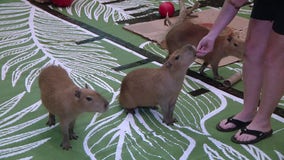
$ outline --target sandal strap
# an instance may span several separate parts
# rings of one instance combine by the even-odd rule
[[[246,127],[247,125],[251,123],[251,121],[247,122],[245,122],[235,119],[233,119],[233,115],[231,118],[230,116],[227,120],[226,124],[231,123],[232,123],[240,128]]]
[[[252,135],[258,137],[262,136],[263,132],[258,131],[254,130],[251,130],[246,128],[242,128],[241,131],[240,135],[245,134],[246,134]]]
[[[251,130],[246,128],[242,128],[241,131],[240,135],[245,134],[247,134],[252,135],[257,137],[255,138],[258,138],[271,133],[270,132],[272,133],[272,130],[268,132],[267,133],[265,132],[255,130]]]

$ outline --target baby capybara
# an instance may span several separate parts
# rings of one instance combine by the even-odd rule
[[[108,107],[108,101],[104,98],[98,93],[93,90],[86,88],[81,88],[77,87],[69,77],[67,72],[63,68],[59,66],[52,65],[47,67],[42,70],[39,76],[39,86],[41,94],[41,99],[43,104],[49,112],[49,118],[47,124],[50,126],[55,125],[55,116],[59,117],[60,124],[63,136],[61,147],[66,150],[72,148],[69,141],[69,140],[76,139],[79,137],[74,133],[74,127],[76,118],[80,113],[85,112],[105,112]]]
[[[163,116],[163,122],[169,125],[173,124],[176,120],[173,118],[173,114],[176,102],[179,94],[181,90],[184,78],[189,65],[193,63],[195,59],[196,50],[193,46],[188,44],[181,48],[175,51],[163,65],[159,68],[143,68],[135,70],[126,75],[123,80],[121,86],[119,101],[120,105],[128,112],[134,113],[134,109],[138,107],[153,107],[159,105],[161,109]]]
[[[199,42],[209,31],[208,27],[200,24],[196,24],[192,23],[191,19],[184,16],[187,16],[187,11],[184,5],[183,0],[180,0],[180,16],[179,16],[176,24],[173,24],[171,28],[166,35],[165,40],[166,47],[169,51],[169,55],[186,44],[191,44],[197,46]],[[218,73],[218,65],[221,59],[228,56],[234,56],[240,58],[244,55],[245,49],[245,44],[243,40],[239,39],[237,35],[233,32],[218,36],[215,42],[213,51],[209,53],[203,57],[197,57],[204,60],[204,62],[199,70],[201,74],[204,74],[204,69],[210,64],[212,68],[214,79],[223,79]],[[197,3],[190,9],[192,10],[197,7],[199,7]]]

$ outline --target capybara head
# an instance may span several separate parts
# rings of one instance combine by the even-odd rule
[[[230,55],[240,58],[241,60],[245,52],[245,42],[239,38],[236,34],[233,33],[227,36],[226,37],[224,44],[224,51],[226,55]]]
[[[80,106],[83,111],[88,112],[98,112],[102,113],[106,111],[108,108],[108,104],[109,104],[107,100],[98,93],[96,91],[86,88],[81,88],[83,89],[78,89],[75,91],[75,95],[74,95]]]
[[[193,45],[189,44],[185,45],[181,48],[177,50],[172,54],[170,56],[167,61],[163,64],[174,69],[187,69],[189,65],[193,63],[196,57],[196,49]]]

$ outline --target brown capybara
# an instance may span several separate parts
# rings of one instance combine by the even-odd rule
[[[143,68],[135,70],[126,75],[123,80],[121,86],[119,98],[119,102],[122,107],[129,113],[135,113],[134,109],[138,107],[152,107],[158,105],[160,105],[163,116],[163,122],[169,125],[173,124],[176,121],[173,117],[173,113],[178,96],[181,89],[186,72],[190,64],[194,63],[196,51],[194,46],[188,44],[183,47],[175,51],[168,59],[160,68]]]
[[[176,50],[189,43],[195,46],[197,46],[199,42],[209,31],[208,27],[200,24],[195,24],[191,22],[191,19],[185,18],[183,12],[187,11],[184,6],[183,1],[180,1],[181,5],[180,13],[181,17],[178,17],[177,23],[173,25],[166,35],[165,40],[166,47],[169,52],[169,55],[173,53]],[[204,69],[210,64],[212,68],[214,79],[223,79],[218,73],[218,65],[221,59],[227,56],[234,56],[240,58],[243,56],[245,49],[244,41],[238,38],[238,35],[231,31],[226,33],[220,34],[215,41],[214,50],[203,57],[197,57],[204,60],[204,62],[199,70],[201,74],[204,74]],[[199,5],[195,5],[195,7]]]
[[[81,88],[77,87],[69,77],[67,72],[60,66],[50,65],[42,70],[39,76],[39,86],[41,94],[41,99],[43,104],[49,112],[49,118],[47,124],[50,126],[55,125],[55,116],[59,117],[60,124],[63,136],[61,147],[66,150],[72,148],[69,141],[69,140],[76,139],[79,137],[74,133],[74,127],[76,118],[80,113],[87,112],[99,112],[101,113],[106,111],[108,107],[108,101],[104,98],[98,93],[93,90],[86,88]]]

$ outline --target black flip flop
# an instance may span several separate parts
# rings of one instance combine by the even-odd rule
[[[273,131],[271,128],[271,130],[267,132],[263,132],[255,130],[251,130],[246,128],[242,128],[241,131],[240,135],[241,134],[247,134],[255,136],[256,138],[252,140],[248,141],[240,141],[235,138],[235,136],[233,136],[231,137],[231,141],[238,144],[253,144],[258,142],[262,140],[271,136],[272,136]]]
[[[217,130],[223,132],[228,132],[235,131],[241,129],[245,127],[251,123],[251,121],[247,122],[245,122],[235,119],[234,120],[232,115],[231,117],[228,118],[226,124],[231,123],[232,123],[236,126],[231,128],[225,129],[220,126],[220,123],[217,124],[216,127]]]

